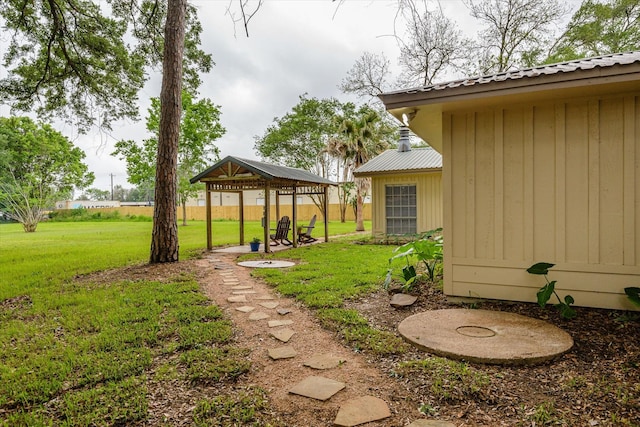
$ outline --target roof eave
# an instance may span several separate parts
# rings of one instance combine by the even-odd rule
[[[432,104],[437,104],[506,95],[591,85],[597,85],[640,80],[640,63],[635,63],[608,67],[595,67],[590,69],[522,77],[484,83],[477,83],[448,88],[436,89],[432,87],[411,89],[386,93],[378,95],[388,110]]]
[[[354,172],[354,177],[364,177],[383,176],[387,175],[416,174],[426,173],[441,172],[443,168],[427,168],[423,169],[397,170],[374,171]]]

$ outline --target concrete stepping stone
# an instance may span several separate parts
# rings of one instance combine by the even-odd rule
[[[296,356],[297,352],[290,346],[284,346],[282,347],[274,348],[268,350],[269,357],[274,360],[284,359],[288,358],[292,358]]]
[[[272,320],[268,322],[268,326],[271,328],[281,326],[285,326],[293,324],[293,321],[291,320]]]
[[[272,309],[276,308],[279,304],[279,302],[261,302],[263,303],[259,303],[259,305],[265,308]]]
[[[285,328],[285,329],[276,330],[269,333],[273,336],[273,337],[285,343],[288,342],[295,333],[296,332],[289,328]]]
[[[409,306],[415,303],[417,299],[416,296],[400,293],[395,293],[391,299],[390,305],[397,308]]]
[[[373,396],[363,396],[358,398],[352,399],[344,403],[340,408],[333,425],[348,427],[355,426],[366,423],[379,420],[390,417],[391,413],[387,404],[382,400]]]
[[[248,302],[245,295],[233,295],[235,296],[228,297],[227,300],[229,302],[235,303],[240,302]]]
[[[258,293],[254,290],[239,290],[237,291],[232,291],[232,294],[235,295],[242,295],[250,294],[254,294]]]
[[[345,388],[345,383],[333,380],[328,378],[316,376],[310,376],[297,383],[294,387],[289,390],[289,393],[311,398],[323,401],[327,400],[341,390]]]
[[[281,315],[285,315],[291,313],[292,311],[291,309],[287,308],[281,308],[277,310],[277,313]]]
[[[275,298],[271,296],[265,295],[267,296],[263,295],[264,296],[259,296],[254,299],[261,300],[274,300]]]
[[[236,285],[238,286],[234,286],[230,289],[235,290],[246,290],[253,289],[253,286],[249,285]]]
[[[304,362],[304,366],[310,367],[314,369],[322,370],[334,368],[340,365],[346,361],[346,359],[331,355],[332,354],[314,354],[308,361]]]
[[[239,307],[236,307],[236,310],[246,313],[253,311],[255,308],[256,307],[248,306],[243,306]]]
[[[249,320],[254,320],[254,321],[267,319],[267,318],[271,317],[267,314],[262,312],[254,312],[249,315]]]
[[[284,268],[293,266],[296,264],[293,262],[281,260],[254,260],[252,261],[243,261],[238,263],[239,266],[255,268]]]
[[[454,427],[456,426],[452,423],[446,421],[434,420],[417,420],[410,423],[408,427]]]

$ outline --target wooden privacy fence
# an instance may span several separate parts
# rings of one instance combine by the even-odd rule
[[[125,216],[129,215],[153,217],[153,207],[146,206],[142,207],[136,206],[123,206],[114,208],[87,209],[91,212],[119,212],[121,216]],[[212,206],[212,218],[216,219],[239,220],[239,206]],[[317,215],[320,219],[322,216],[319,209],[314,205],[297,205],[297,211],[301,222],[309,221],[313,215]],[[202,206],[186,206],[186,213],[187,220],[206,220],[206,207]],[[256,206],[245,206],[244,209],[245,220],[252,221],[257,221],[261,220],[264,210],[263,206],[254,205]],[[339,205],[335,204],[329,204],[329,221],[340,221],[340,216]],[[292,217],[292,209],[291,205],[280,205],[280,216],[287,215]],[[365,220],[371,220],[371,204],[365,204],[363,215]],[[348,207],[346,213],[346,221],[354,221],[355,217],[352,207]],[[183,220],[183,212],[182,207],[177,207],[178,220]]]

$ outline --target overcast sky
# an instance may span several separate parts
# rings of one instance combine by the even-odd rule
[[[333,96],[343,101],[356,100],[341,93],[337,86],[363,52],[384,53],[395,68],[398,50],[392,36],[396,4],[396,0],[347,0],[340,4],[326,0],[267,0],[250,23],[248,39],[244,34],[242,26],[235,26],[226,12],[229,0],[190,0],[199,10],[199,16],[204,28],[202,36],[203,49],[212,54],[216,64],[208,75],[204,75],[199,98],[208,98],[221,107],[221,122],[228,132],[216,142],[222,156],[233,155],[248,158],[258,158],[254,151],[254,136],[262,135],[275,117],[281,117],[297,104],[300,95],[307,93],[309,97],[325,98]],[[93,187],[109,191],[113,173],[113,183],[129,188],[134,186],[128,183],[125,164],[110,155],[117,139],[141,139],[145,137],[144,119],[150,98],[159,96],[161,76],[154,76],[140,94],[141,122],[115,126],[112,135],[92,131],[89,135],[75,136],[71,128],[60,129],[87,153],[86,162],[96,177]],[[443,5],[462,22],[469,19],[467,11],[460,0],[444,0]]]
[[[199,98],[208,98],[221,107],[221,122],[228,132],[216,142],[222,156],[233,155],[248,158],[257,158],[254,149],[254,136],[262,135],[274,118],[284,116],[298,101],[298,97],[306,92],[309,97],[323,98],[336,97],[342,101],[357,100],[341,93],[337,86],[358,58],[366,51],[384,55],[391,61],[392,69],[397,66],[398,48],[392,36],[397,0],[346,0],[340,3],[327,0],[267,0],[250,23],[248,39],[239,25],[235,29],[230,17],[225,13],[230,0],[190,0],[199,10],[199,17],[204,29],[202,36],[203,49],[212,54],[215,65],[210,73],[204,76]],[[140,95],[141,122],[115,125],[110,135],[94,131],[79,137],[71,127],[56,126],[59,130],[72,139],[87,155],[86,162],[96,177],[93,187],[109,191],[113,174],[113,183],[129,188],[134,186],[128,183],[125,164],[110,155],[118,139],[145,139],[145,119],[150,97],[159,97],[160,75],[154,75]],[[457,21],[464,32],[470,36],[475,32],[472,19],[461,0],[441,0],[445,14]]]

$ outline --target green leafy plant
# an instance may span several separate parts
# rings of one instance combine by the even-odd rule
[[[435,274],[437,265],[442,262],[443,256],[443,239],[441,233],[442,229],[440,228],[423,234],[422,238],[407,243],[399,247],[394,250],[395,255],[388,260],[390,264],[395,260],[401,258],[406,258],[406,264],[402,269],[402,277],[404,280],[403,290],[411,289],[420,276],[416,270],[415,266],[411,264],[410,257],[414,257],[424,265],[427,279],[430,281],[435,281]],[[388,288],[391,282],[394,269],[389,269],[384,284],[385,288]]]
[[[262,241],[259,238],[255,237],[253,239],[252,237],[251,243],[258,244]]]
[[[640,306],[640,288],[638,287],[627,287],[625,288],[624,289],[625,293],[631,302],[635,304],[636,306]]]
[[[574,302],[574,298],[570,295],[565,296],[564,300],[562,300],[555,290],[556,280],[549,281],[547,277],[548,271],[556,264],[541,262],[533,265],[527,269],[527,272],[531,274],[544,276],[546,283],[537,293],[537,299],[538,303],[541,307],[545,307],[552,295],[555,295],[558,301],[556,307],[560,312],[562,317],[568,319],[576,318],[577,313],[571,306]]]

